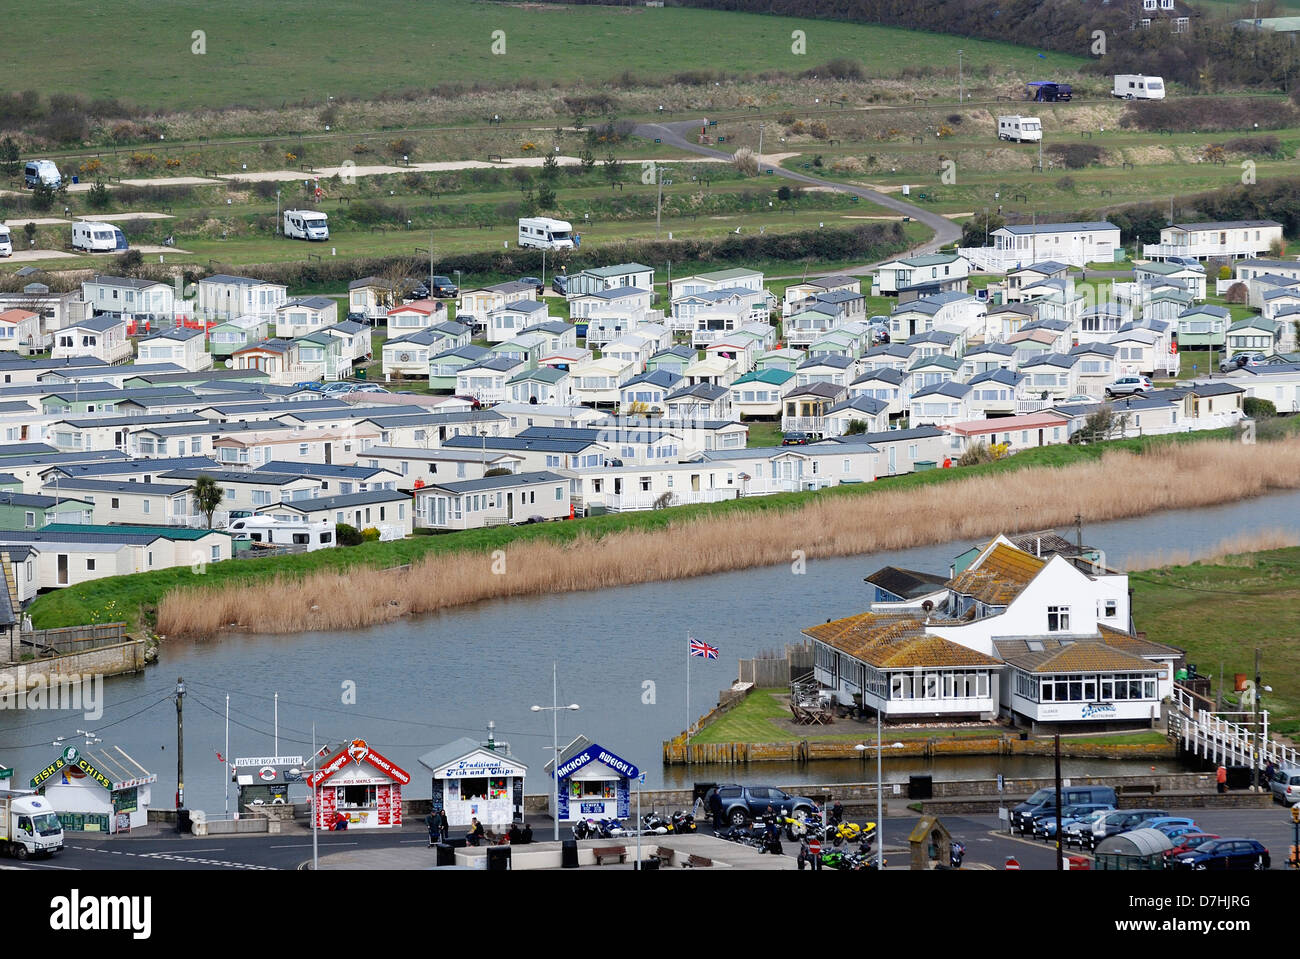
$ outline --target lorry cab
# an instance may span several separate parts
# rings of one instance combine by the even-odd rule
[[[55,163],[49,160],[34,160],[26,163],[24,170],[24,180],[27,188],[32,189],[41,184],[56,190],[62,185],[62,177]]]

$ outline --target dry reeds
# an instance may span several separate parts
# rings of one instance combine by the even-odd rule
[[[158,613],[158,631],[172,637],[205,637],[234,624],[264,633],[362,627],[493,598],[574,591],[681,578],[789,562],[801,551],[808,558],[843,556],[985,537],[997,532],[1050,527],[1071,522],[1077,512],[1090,522],[1131,517],[1166,509],[1202,507],[1256,496],[1272,490],[1300,487],[1300,439],[1251,446],[1232,442],[1174,444],[1144,453],[1108,452],[1099,460],[1056,468],[1034,468],[953,480],[937,486],[815,499],[804,506],[686,519],[657,530],[624,530],[601,537],[583,536],[567,544],[531,540],[507,547],[502,572],[494,572],[492,555],[478,551],[432,555],[402,571],[358,570],[313,573],[297,578],[281,576],[260,585],[176,589],[163,598]]]
[[[1126,571],[1135,572],[1170,566],[1185,566],[1196,562],[1207,563],[1228,560],[1220,565],[1244,567],[1254,566],[1254,562],[1250,555],[1259,552],[1300,546],[1300,536],[1287,531],[1270,530],[1242,534],[1228,538],[1202,551],[1176,550],[1160,551],[1135,557],[1123,566]]]

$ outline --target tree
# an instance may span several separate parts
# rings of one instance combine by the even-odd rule
[[[543,180],[550,181],[554,179],[559,173],[559,166],[554,152],[547,154],[541,165],[540,175]]]
[[[6,136],[0,142],[0,172],[7,176],[16,176],[21,168],[19,146],[12,136]]]
[[[860,419],[851,419],[847,424],[844,435],[861,435],[868,433],[868,425],[867,421]]]
[[[612,190],[623,181],[624,175],[622,166],[619,162],[613,150],[611,150],[604,159],[603,168],[604,175]]]
[[[23,228],[25,237],[27,239],[29,247],[33,246],[37,235],[37,227],[35,223],[30,221],[25,223]]]
[[[32,192],[32,206],[39,211],[49,211],[53,207],[56,195],[54,189],[50,186],[42,181],[37,184]]]
[[[96,182],[87,193],[87,203],[92,209],[101,210],[107,209],[111,203],[111,199],[109,191],[106,185],[101,182]]]
[[[594,167],[596,162],[595,155],[588,145],[584,144],[578,155],[581,169],[584,174],[590,173]]]
[[[965,247],[982,247],[988,245],[987,237],[991,232],[1004,226],[1006,222],[1002,216],[992,213],[982,215],[978,213],[963,223],[962,232],[962,237],[959,245]]]
[[[212,529],[213,523],[213,515],[221,503],[224,497],[224,491],[213,478],[205,475],[199,475],[189,491],[194,496],[197,509],[205,515],[208,530]]]
[[[548,210],[554,209],[557,199],[557,192],[549,181],[543,180],[539,185],[537,191],[537,203],[540,208]]]

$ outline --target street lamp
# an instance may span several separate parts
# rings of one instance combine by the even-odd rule
[[[555,804],[553,812],[554,840],[559,842],[559,809],[558,794],[559,790],[558,779],[559,756],[558,737],[558,711],[565,710],[577,710],[581,707],[576,703],[565,705],[558,704],[558,690],[556,664],[553,663],[553,705],[548,707],[534,705],[530,707],[531,712],[551,711],[553,718],[553,743],[554,763],[552,771],[554,782],[554,800]]]
[[[884,866],[883,847],[883,787],[882,764],[882,751],[884,747],[881,738],[881,712],[878,706],[876,710],[877,724],[877,742],[875,748],[877,755],[877,818],[876,822],[877,866],[878,870],[883,870]],[[865,757],[865,751],[872,748],[864,744],[857,744],[854,748]],[[902,748],[902,743],[893,743],[889,748]]]

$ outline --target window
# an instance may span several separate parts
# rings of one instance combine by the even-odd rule
[[[1103,602],[1103,618],[1114,618],[1117,614],[1117,600],[1113,599],[1108,599]]]
[[[299,453],[300,457],[307,457],[309,449],[309,444],[305,443],[299,444]]]
[[[563,496],[563,488],[558,486],[555,489],[555,499],[558,501],[562,500]],[[648,480],[643,482],[643,490],[648,490],[649,485]]]
[[[220,560],[220,547],[214,544],[210,549],[210,559],[212,562],[216,562]]]
[[[110,508],[115,510],[120,508],[119,498],[113,496],[110,500]]]
[[[1070,628],[1070,606],[1048,606],[1047,611],[1048,632],[1068,632]]]
[[[94,571],[96,567],[96,560],[93,558],[87,558],[86,563],[86,567],[87,571]]]
[[[151,512],[151,501],[148,499],[142,499],[142,509],[143,513],[148,514]]]
[[[35,513],[32,511],[25,511],[25,528],[35,528]]]

